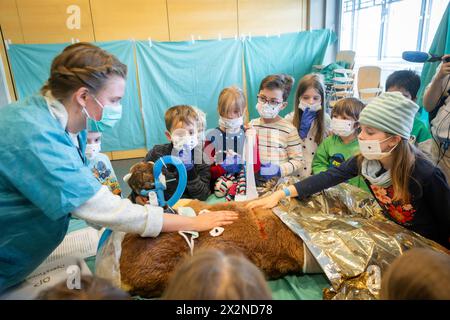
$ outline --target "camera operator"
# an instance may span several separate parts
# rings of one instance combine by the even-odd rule
[[[450,182],[450,103],[450,55],[444,55],[440,64],[431,82],[426,89],[423,98],[423,104],[425,108],[429,113],[430,118],[431,130],[434,142],[432,150],[434,163],[444,172],[448,182]]]

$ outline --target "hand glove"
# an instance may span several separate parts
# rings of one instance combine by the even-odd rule
[[[194,168],[194,165],[192,161],[192,154],[190,150],[188,149],[182,149],[179,153],[179,157],[183,163],[187,171],[188,171]]]
[[[317,111],[311,111],[310,108],[306,108],[302,115],[301,123],[300,125],[299,134],[302,139],[306,138],[311,127],[312,123],[317,116]]]
[[[242,159],[240,155],[236,154],[232,155],[227,155],[224,161],[221,165],[224,170],[228,173],[235,174],[240,172],[242,168]]]
[[[260,173],[261,176],[268,180],[272,178],[280,177],[281,175],[281,171],[279,166],[275,164],[269,163],[264,163],[266,164],[261,164]]]

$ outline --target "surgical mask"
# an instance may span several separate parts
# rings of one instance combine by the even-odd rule
[[[351,135],[354,131],[354,121],[350,120],[346,120],[342,119],[332,118],[331,123],[331,130],[337,135],[343,137],[347,137]]]
[[[101,148],[101,143],[99,142],[100,143],[95,143],[89,144],[89,142],[86,146],[85,152],[86,156],[87,159],[90,160],[94,159],[100,152]]]
[[[381,141],[375,140],[364,140],[358,139],[360,150],[364,158],[368,160],[379,160],[385,158],[390,155],[393,150],[395,149],[398,144],[393,147],[390,151],[386,152],[382,152],[381,149],[381,143],[393,137],[394,136],[391,136]]]
[[[179,136],[176,135],[172,136],[172,141],[173,145],[176,150],[181,150],[186,147],[190,150],[193,150],[198,144],[198,139],[196,135],[189,135]]]
[[[94,96],[95,101],[102,107],[103,111],[101,120],[97,121],[96,121],[91,118],[87,120],[90,121],[95,121],[95,125],[97,128],[99,132],[103,132],[108,128],[113,128],[117,122],[121,119],[122,113],[122,106],[121,104],[111,105],[104,105],[95,97]]]
[[[219,126],[224,128],[229,132],[235,132],[239,130],[243,124],[243,117],[241,117],[233,119],[225,118],[220,116],[219,119]]]
[[[272,106],[268,103],[260,104],[262,103],[257,103],[256,107],[259,114],[262,118],[267,119],[272,119],[276,117],[280,111],[281,104],[280,104],[273,106]]]
[[[301,101],[300,100],[298,107],[300,109],[303,111],[304,111],[308,108],[312,111],[316,112],[322,109],[322,106],[320,102],[315,104],[309,104],[305,102]]]

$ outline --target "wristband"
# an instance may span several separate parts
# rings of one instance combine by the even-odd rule
[[[291,192],[290,191],[287,187],[283,189],[283,191],[286,197],[290,197],[291,196]]]

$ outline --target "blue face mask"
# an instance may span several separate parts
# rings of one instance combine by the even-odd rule
[[[111,128],[121,119],[122,113],[122,104],[110,105],[104,105],[99,102],[97,98],[93,97],[96,102],[102,107],[103,111],[101,120],[97,121],[88,116],[88,130],[91,131],[104,132],[107,128]]]

